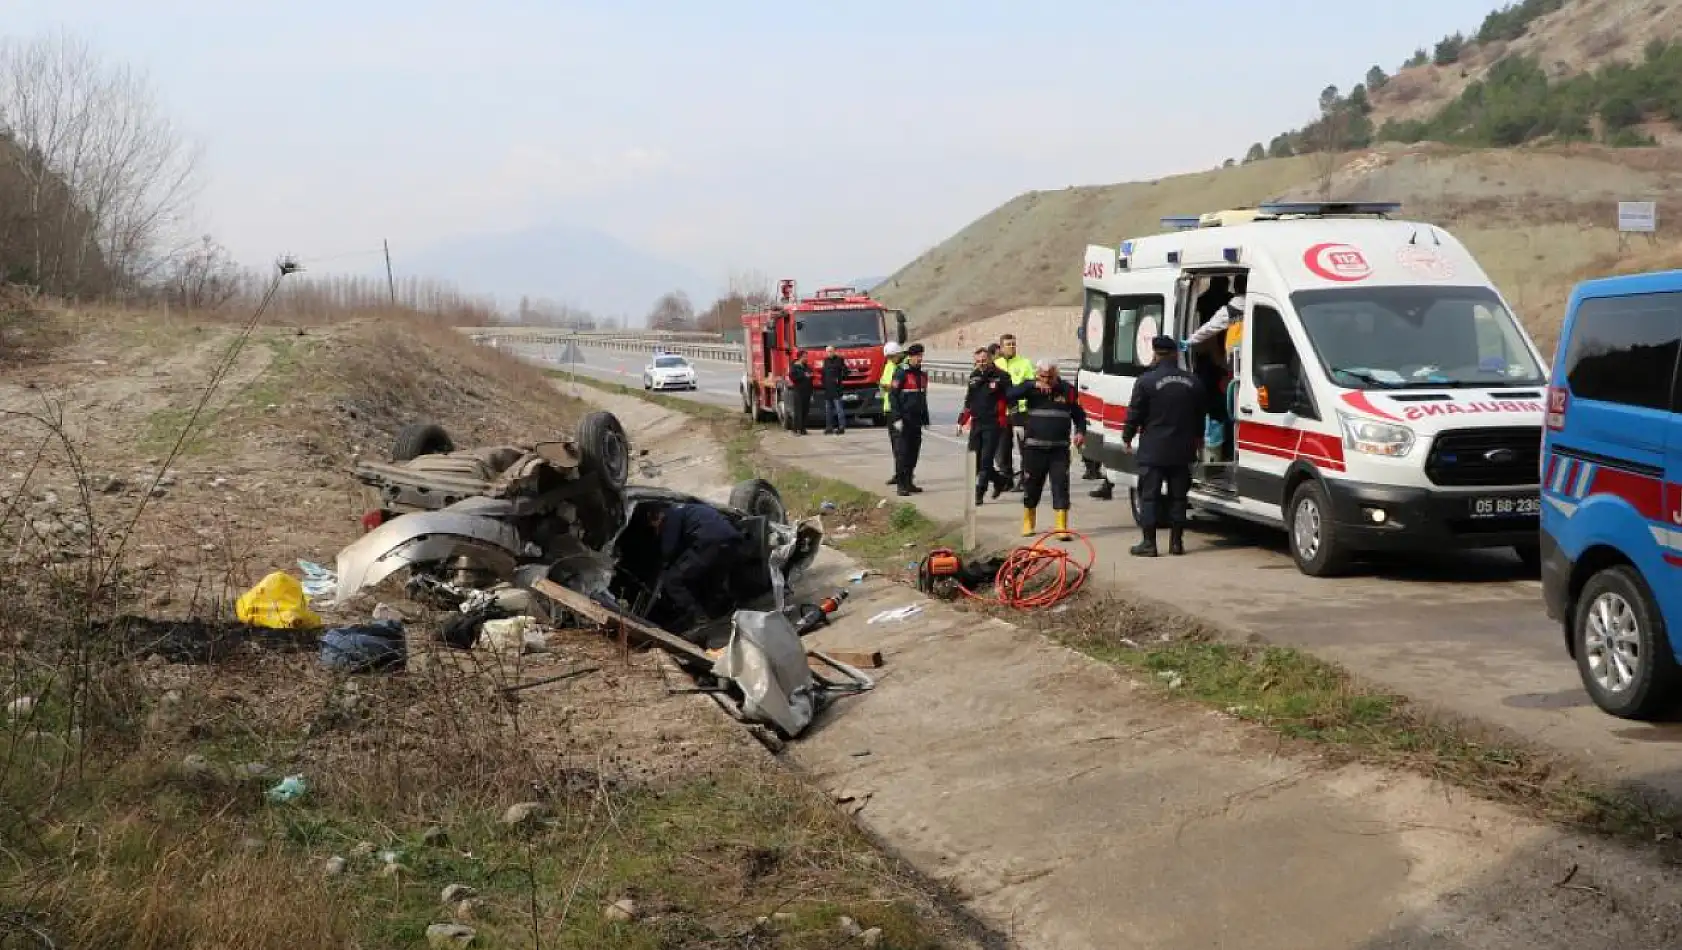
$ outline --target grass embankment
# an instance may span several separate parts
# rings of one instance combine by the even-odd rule
[[[450,330],[387,320],[315,330],[304,341],[266,331],[250,341],[261,367],[238,371],[182,441],[190,384],[226,350],[228,327],[159,325],[125,313],[104,338],[37,332],[30,346],[83,346],[105,363],[80,357],[70,383],[92,374],[139,403],[74,404],[78,389],[39,377],[54,403],[35,416],[37,376],[1,379],[0,412],[0,443],[29,449],[0,494],[0,800],[0,947],[225,950],[425,946],[431,925],[472,927],[474,948],[835,947],[842,915],[882,932],[881,947],[934,948],[955,932],[904,870],[878,853],[829,800],[788,775],[698,699],[668,697],[660,673],[590,633],[555,634],[550,655],[514,661],[437,646],[439,615],[392,597],[409,616],[410,667],[401,675],[347,677],[321,669],[309,641],[295,649],[234,643],[214,659],[190,654],[205,644],[202,626],[118,636],[99,621],[118,614],[171,614],[176,621],[225,620],[230,604],[180,596],[207,574],[234,595],[256,578],[210,554],[136,564],[135,550],[167,547],[154,558],[215,549],[191,528],[207,520],[250,517],[236,535],[263,543],[258,575],[354,538],[356,507],[334,502],[356,445],[384,446],[397,426],[418,417],[446,424],[464,445],[555,427],[574,408],[533,369],[475,346]],[[179,462],[204,442],[215,467],[188,466],[168,492],[147,496],[148,478],[108,488],[87,471],[131,472],[136,441]],[[588,664],[600,672],[503,698],[494,687]],[[266,792],[296,774],[308,787],[295,801],[271,801]],[[511,805],[540,805],[530,820],[505,822]],[[65,432],[85,418],[99,428],[81,441]],[[339,615],[341,622],[365,621],[372,601]],[[218,515],[221,496],[251,492]],[[105,346],[125,333],[155,339]],[[171,358],[165,383],[151,368]],[[133,524],[126,556],[115,550]]]
[[[1088,590],[1059,613],[1013,613],[1008,618],[1094,658],[1141,675],[1166,696],[1195,703],[1267,729],[1304,749],[1316,750],[1335,762],[1356,761],[1417,772],[1564,825],[1650,844],[1660,842],[1682,860],[1682,810],[1643,791],[1605,786],[1577,775],[1555,755],[1470,724],[1434,714],[1403,697],[1358,680],[1341,667],[1294,648],[1234,642],[1200,619],[1107,592]],[[827,499],[845,511],[875,512],[879,498],[850,484],[779,463],[757,448],[758,430],[733,412],[603,383],[599,387],[646,399],[711,421],[727,447],[735,475],[765,477],[778,486],[793,514],[813,513]],[[937,543],[954,547],[955,527],[934,522],[909,505],[888,504],[885,529],[841,541],[835,546],[890,576],[907,577],[906,564]],[[965,609],[989,609],[965,600]]]

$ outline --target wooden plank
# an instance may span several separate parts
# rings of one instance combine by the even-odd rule
[[[859,669],[874,669],[882,667],[885,663],[881,651],[859,652],[821,650],[824,654],[840,663]],[[820,667],[827,668],[822,662],[809,657],[809,662],[816,664]]]
[[[603,626],[619,625],[628,634],[649,642],[685,660],[708,666],[713,662],[705,650],[683,639],[628,615],[605,606],[584,595],[543,578],[533,585],[533,590],[566,609]]]

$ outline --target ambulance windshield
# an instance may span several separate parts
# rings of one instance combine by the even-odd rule
[[[1484,287],[1451,287],[1413,285],[1390,287],[1350,287],[1301,291],[1291,297],[1315,352],[1336,386],[1359,389],[1459,388],[1543,385],[1545,377],[1514,319],[1493,291]]]
[[[795,343],[806,349],[834,346],[842,348],[878,345],[884,343],[882,310],[875,308],[851,308],[798,313],[796,320]]]

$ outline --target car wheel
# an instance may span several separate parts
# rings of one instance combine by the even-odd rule
[[[1520,560],[1523,571],[1527,577],[1535,577],[1540,575],[1541,569],[1541,552],[1539,543],[1515,546],[1514,550]]]
[[[763,517],[774,523],[787,524],[788,518],[786,508],[778,490],[770,483],[762,479],[749,479],[738,483],[734,486],[729,497],[729,506],[749,515]]]
[[[431,423],[412,423],[401,428],[394,440],[391,456],[394,462],[406,462],[425,455],[444,454],[454,451],[453,443],[443,426]]]
[[[1680,674],[1662,616],[1640,574],[1631,566],[1619,565],[1598,572],[1589,579],[1577,601],[1572,620],[1573,647],[1583,685],[1596,705],[1608,714],[1625,719],[1648,720],[1662,717],[1677,706]]]
[[[630,460],[629,442],[621,423],[613,413],[598,410],[584,417],[578,428],[579,448],[585,470],[600,474],[605,481],[615,488],[622,488],[628,479]]]
[[[1302,483],[1293,494],[1288,509],[1286,523],[1291,554],[1300,571],[1308,576],[1323,577],[1335,576],[1347,568],[1349,555],[1337,532],[1325,490],[1317,481],[1309,480]]]

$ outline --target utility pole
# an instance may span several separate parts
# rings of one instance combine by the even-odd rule
[[[388,287],[391,305],[395,306],[397,301],[396,297],[394,275],[389,247],[389,240],[383,239],[384,255],[388,281]]]

